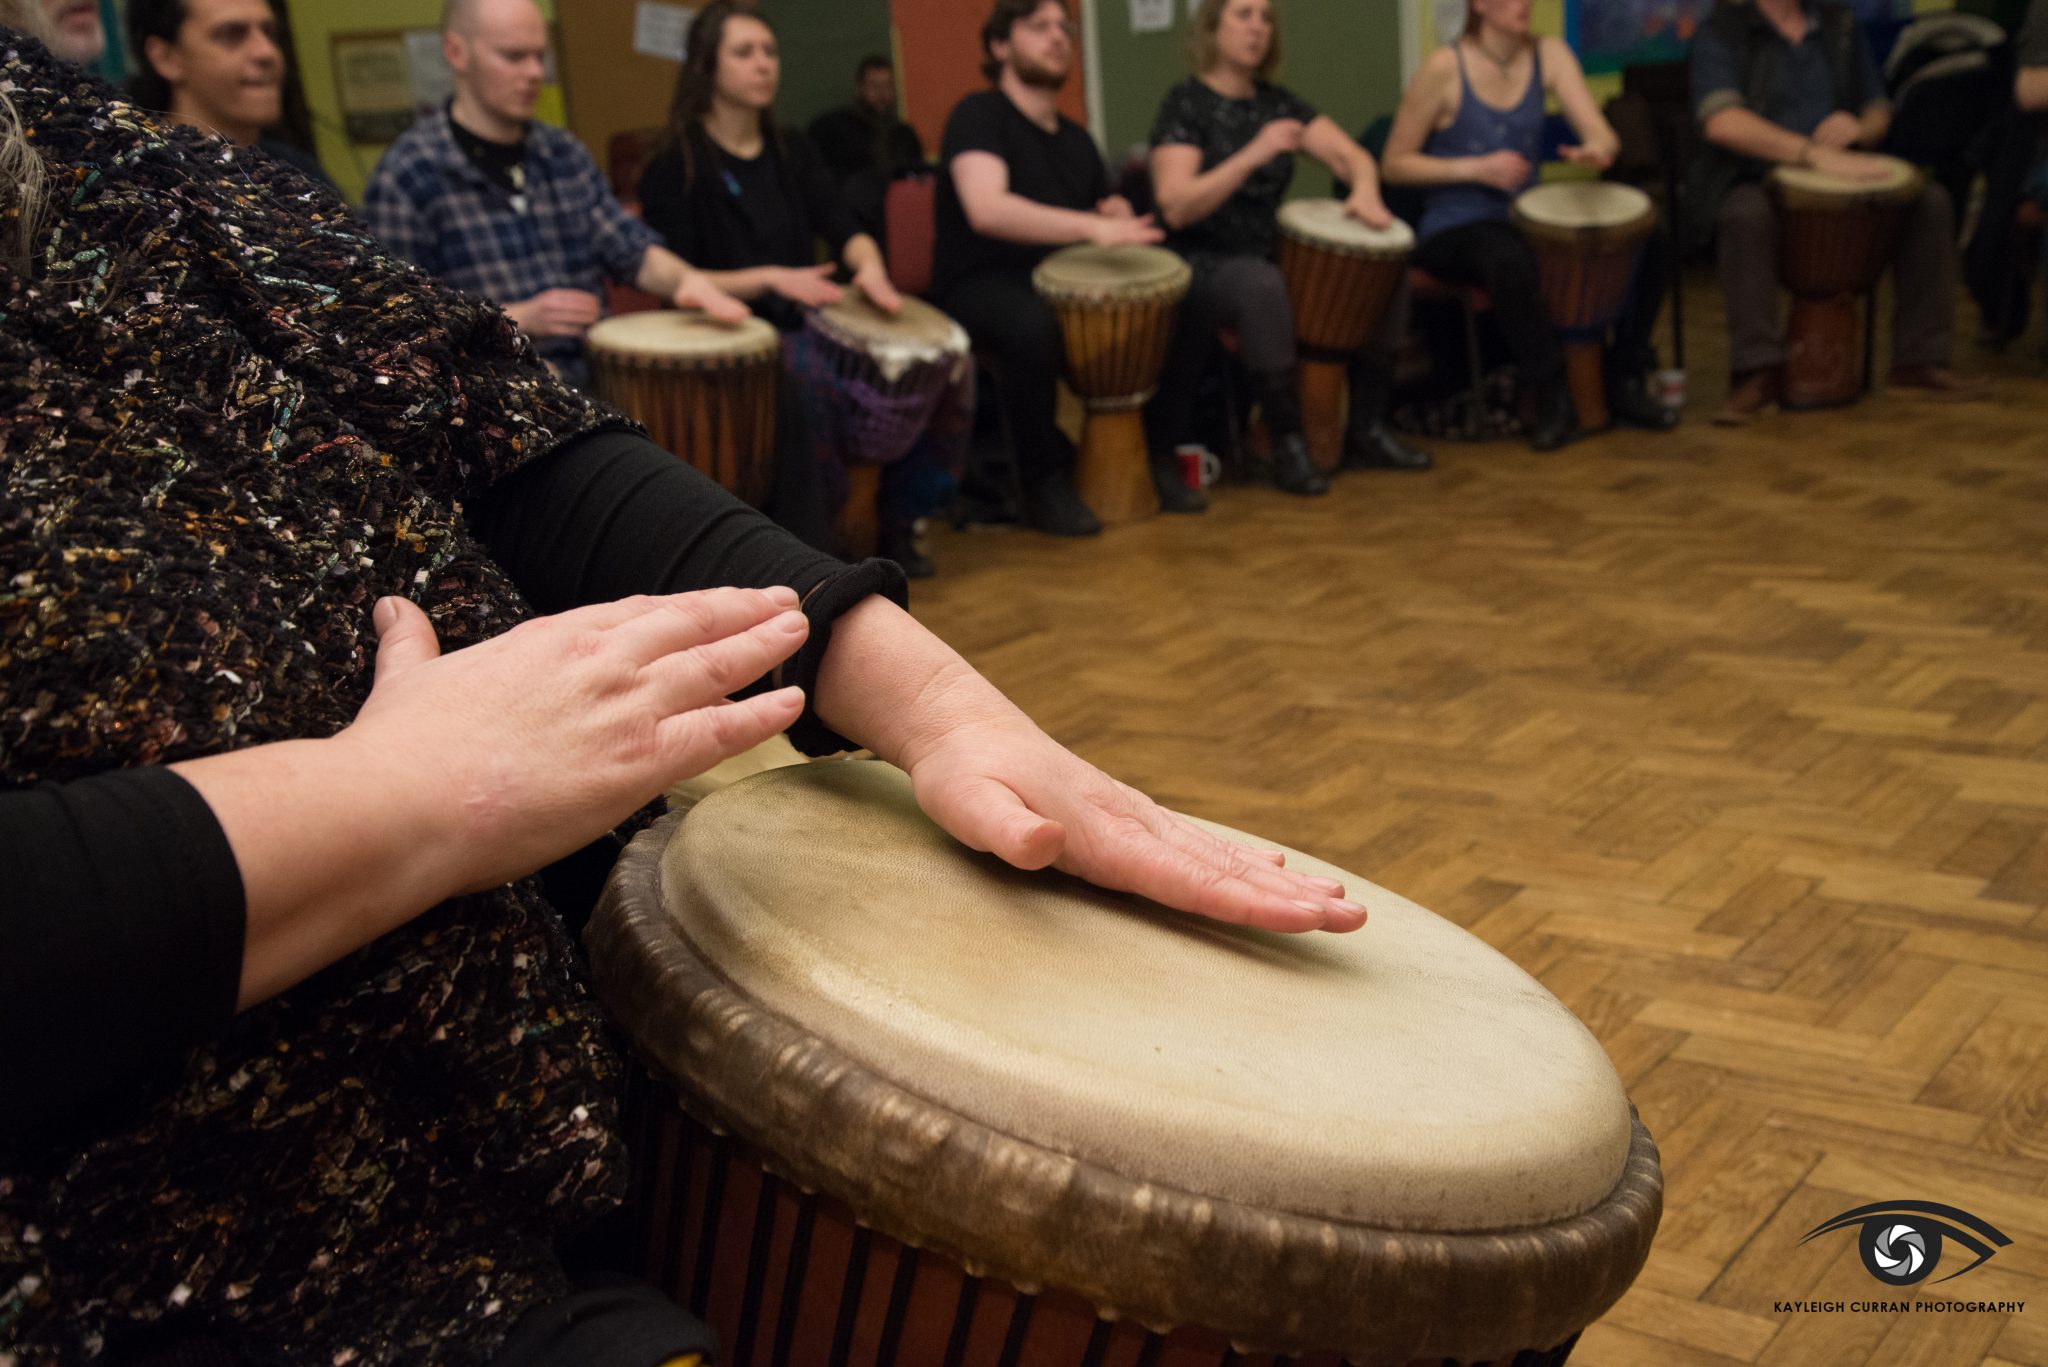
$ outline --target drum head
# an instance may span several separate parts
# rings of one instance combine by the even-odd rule
[[[813,311],[808,317],[812,327],[842,347],[867,354],[886,377],[893,381],[914,366],[965,357],[971,348],[967,334],[952,318],[920,299],[905,296],[901,312],[894,317],[882,311],[857,290],[849,289],[840,302]]]
[[[1651,197],[1636,187],[1612,182],[1584,181],[1538,185],[1523,192],[1514,200],[1514,211],[1527,225],[1568,231],[1627,227],[1648,220],[1655,214]]]
[[[1055,298],[1127,296],[1150,297],[1184,289],[1192,276],[1186,261],[1177,254],[1164,248],[1142,246],[1102,247],[1083,245],[1064,248],[1049,255],[1033,270],[1033,286],[1042,294]]]
[[[743,780],[695,806],[663,860],[664,898],[684,937],[739,995],[908,1091],[996,1132],[1148,1182],[1258,1208],[1394,1228],[1476,1230],[1533,1225],[1588,1211],[1615,1187],[1631,1149],[1630,1109],[1612,1065],[1584,1026],[1521,969],[1458,927],[1364,880],[1295,854],[1289,866],[1342,881],[1372,915],[1355,936],[1285,936],[1205,922],[1053,874],[1024,874],[960,846],[919,811],[902,772],[874,761],[784,768]],[[1217,826],[1224,838],[1265,845]]]
[[[586,347],[595,354],[687,367],[755,357],[775,352],[781,343],[775,327],[754,316],[735,324],[723,324],[696,310],[659,309],[602,319],[585,336]]]
[[[1413,248],[1415,235],[1407,223],[1397,219],[1384,229],[1373,228],[1348,215],[1341,202],[1330,198],[1312,198],[1288,202],[1278,211],[1277,220],[1281,231],[1303,241],[1340,252],[1375,256],[1405,254]]]
[[[1824,205],[1830,202],[1849,203],[1870,198],[1885,199],[1909,198],[1917,193],[1923,180],[1922,173],[1909,162],[1881,154],[1877,159],[1885,163],[1887,173],[1883,179],[1874,181],[1850,180],[1801,166],[1779,166],[1770,173],[1769,180],[1780,192],[1805,204]]]

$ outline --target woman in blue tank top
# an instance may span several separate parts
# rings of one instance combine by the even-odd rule
[[[1537,181],[1547,95],[1555,95],[1580,142],[1559,149],[1566,160],[1606,169],[1619,151],[1619,139],[1594,102],[1574,54],[1559,38],[1536,38],[1529,30],[1530,0],[1469,0],[1466,29],[1456,41],[1428,57],[1407,89],[1385,148],[1382,168],[1387,181],[1431,188],[1417,232],[1416,264],[1442,280],[1484,288],[1538,412],[1529,443],[1538,450],[1553,450],[1578,434],[1577,422],[1565,380],[1564,350],[1541,297],[1534,253],[1508,216],[1514,198]],[[1610,408],[1616,416],[1641,426],[1668,430],[1676,418],[1647,394],[1643,377],[1655,361],[1648,341],[1662,290],[1644,287],[1659,278],[1663,254],[1654,244],[1646,251],[1634,301],[1616,329],[1609,355]]]

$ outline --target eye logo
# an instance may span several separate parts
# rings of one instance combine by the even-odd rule
[[[1988,1223],[1957,1208],[1928,1201],[1880,1202],[1846,1211],[1816,1227],[1801,1240],[1802,1244],[1821,1234],[1859,1224],[1859,1249],[1866,1270],[1878,1281],[1893,1287],[1913,1286],[1927,1278],[1941,1261],[1944,1240],[1953,1242],[1975,1254],[1976,1260],[1936,1281],[1945,1281],[1974,1269],[2013,1241]]]

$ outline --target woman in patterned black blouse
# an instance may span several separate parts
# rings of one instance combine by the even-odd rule
[[[1378,170],[1370,153],[1294,93],[1265,79],[1280,58],[1280,36],[1272,0],[1203,0],[1191,24],[1188,55],[1196,75],[1173,86],[1163,101],[1152,132],[1152,170],[1161,221],[1173,231],[1169,243],[1190,260],[1196,277],[1183,311],[1180,346],[1208,346],[1220,325],[1236,331],[1242,358],[1255,378],[1273,455],[1275,482],[1286,491],[1312,496],[1328,489],[1306,449],[1296,388],[1295,326],[1280,273],[1273,262],[1276,212],[1292,178],[1296,151],[1307,151],[1353,188],[1345,204],[1350,215],[1377,229],[1394,222],[1380,196]],[[1398,441],[1383,425],[1396,347],[1408,320],[1405,282],[1352,367],[1352,401],[1343,457],[1344,468],[1428,469],[1431,457]],[[1157,429],[1179,435],[1193,401],[1185,383],[1165,385],[1154,404]],[[1169,363],[1168,377],[1199,374],[1199,366]]]

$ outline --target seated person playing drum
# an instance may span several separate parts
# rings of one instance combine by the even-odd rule
[[[1296,150],[1307,151],[1353,187],[1345,206],[1349,215],[1373,228],[1387,228],[1394,220],[1379,196],[1377,171],[1370,153],[1292,92],[1265,79],[1280,59],[1280,35],[1273,0],[1203,0],[1190,22],[1189,55],[1196,74],[1170,89],[1153,124],[1151,167],[1160,217],[1171,231],[1170,244],[1194,266],[1194,282],[1182,308],[1179,346],[1196,354],[1171,360],[1155,406],[1157,424],[1172,443],[1184,440],[1198,367],[1219,325],[1234,329],[1241,356],[1254,377],[1271,447],[1275,483],[1292,493],[1320,494],[1328,483],[1312,462],[1304,439],[1296,379],[1296,329],[1283,278],[1274,263],[1275,217],[1293,174]],[[1428,469],[1430,456],[1401,442],[1384,426],[1397,347],[1407,322],[1405,277],[1368,343],[1354,358],[1343,464],[1347,468]]]
[[[1577,59],[1563,41],[1530,33],[1528,0],[1469,0],[1467,28],[1457,40],[1427,57],[1406,90],[1385,149],[1382,165],[1387,182],[1431,187],[1417,234],[1416,263],[1441,280],[1484,289],[1538,413],[1528,439],[1535,450],[1554,450],[1577,435],[1578,419],[1565,383],[1565,350],[1541,293],[1536,259],[1526,238],[1509,221],[1514,198],[1537,182],[1547,95],[1556,97],[1580,142],[1559,149],[1566,160],[1603,169],[1612,163],[1620,141],[1592,99]],[[1608,403],[1614,417],[1653,430],[1669,429],[1677,417],[1648,394],[1645,377],[1655,362],[1650,336],[1661,301],[1663,252],[1653,243],[1644,253],[1630,301],[1613,329],[1606,364]]]
[[[1822,0],[1717,0],[1690,45],[1691,90],[1707,145],[1694,163],[1688,197],[1694,224],[1714,226],[1730,346],[1731,388],[1714,421],[1735,426],[1750,421],[1779,399],[1787,352],[1778,296],[1780,215],[1761,181],[1773,165],[1804,167],[1844,181],[1880,182],[1888,164],[1859,150],[1882,144],[1891,114],[1869,45],[1850,6]],[[1945,395],[1968,395],[1979,385],[1949,368],[1957,272],[1953,205],[1945,189],[1930,179],[1906,210],[1892,252],[1896,299],[1890,384]]]
[[[738,318],[746,312],[659,243],[658,235],[622,209],[590,155],[572,134],[535,121],[547,46],[547,26],[534,0],[450,0],[444,12],[443,48],[456,88],[449,105],[423,116],[384,153],[364,190],[363,220],[386,247],[453,285],[499,303],[564,379],[581,386],[588,378],[581,337],[603,315],[602,293],[607,276],[682,307],[701,307],[721,317]]]
[[[1232,852],[1059,747],[901,609],[902,577],[883,560],[850,567],[809,550],[549,374],[505,315],[389,256],[338,201],[286,166],[147,116],[24,37],[0,32],[0,528],[0,713],[6,792],[0,795],[0,1094],[0,1357],[28,1362],[164,1360],[437,1367],[616,1361],[629,1335],[649,1363],[706,1346],[673,1308],[613,1287],[575,1294],[560,1249],[624,1197],[617,1057],[582,985],[564,883],[530,876],[611,831],[676,781],[783,728],[814,752],[854,737],[907,769],[923,807],[966,844],[1222,917],[1285,929],[1355,928],[1362,912],[1325,883]],[[500,1350],[573,1314],[581,1337],[545,1359]]]
[[[1026,521],[1053,535],[1093,535],[1101,524],[1073,487],[1074,448],[1054,422],[1064,346],[1056,313],[1032,286],[1032,270],[1056,247],[1080,243],[1111,246],[1159,243],[1164,234],[1111,189],[1101,154],[1087,131],[1059,113],[1056,100],[1074,62],[1074,31],[1064,0],[998,0],[982,32],[985,74],[995,88],[966,96],[949,116],[941,144],[932,299],[959,321],[996,368],[997,395],[1011,440]],[[1185,503],[1188,493],[1167,452],[1153,451],[1154,474],[1163,504]]]
[[[713,0],[693,20],[672,103],[668,141],[647,163],[638,186],[644,219],[679,257],[693,261],[714,285],[753,305],[756,313],[785,334],[784,370],[799,402],[779,407],[776,444],[824,483],[834,505],[846,498],[847,466],[862,453],[847,449],[840,409],[855,399],[841,387],[803,329],[805,310],[837,303],[843,296],[830,264],[817,264],[817,242],[822,236],[851,275],[851,285],[887,315],[903,310],[876,240],[861,230],[804,134],[775,121],[772,105],[779,88],[780,66],[776,35],[765,16],[739,0]],[[932,509],[913,492],[921,472],[927,487],[959,462],[971,413],[971,379],[964,379],[954,400],[941,410],[942,431],[928,434],[921,451],[883,467],[879,552],[919,578],[933,569],[916,545],[914,523]]]

